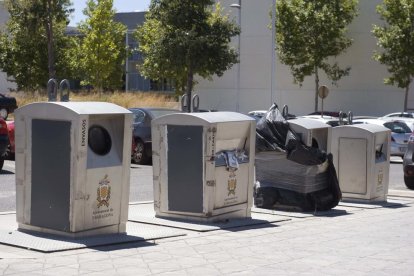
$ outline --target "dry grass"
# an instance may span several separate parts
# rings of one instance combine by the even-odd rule
[[[180,106],[175,97],[171,95],[167,95],[159,93],[127,92],[122,92],[104,93],[100,94],[95,92],[79,92],[70,94],[70,101],[77,101],[82,102],[87,101],[108,102],[113,103],[126,108],[137,107],[165,107],[178,109]],[[15,92],[8,95],[15,97],[19,107],[35,102],[43,102],[48,100],[47,96],[34,92]]]

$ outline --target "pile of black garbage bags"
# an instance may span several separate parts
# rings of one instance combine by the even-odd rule
[[[310,212],[329,210],[337,206],[342,197],[335,168],[332,161],[332,155],[317,148],[306,146],[295,132],[289,126],[289,121],[282,114],[275,103],[269,110],[267,114],[258,121],[256,128],[256,181],[254,195],[254,203],[257,208],[275,209]]]

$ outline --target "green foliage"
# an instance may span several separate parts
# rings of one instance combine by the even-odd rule
[[[352,44],[352,40],[346,37],[347,27],[357,15],[357,0],[277,0],[277,6],[276,29],[277,51],[281,62],[289,66],[293,75],[295,83],[302,84],[306,76],[315,75],[315,111],[318,109],[317,90],[319,86],[319,81],[318,70],[323,70],[334,85],[344,76],[349,74],[350,68],[341,69],[337,63],[330,64],[330,58],[338,56],[342,53]]]
[[[377,39],[377,44],[382,50],[381,52],[377,51],[374,55],[374,59],[387,66],[388,71],[391,76],[384,79],[384,84],[395,85],[406,90],[404,105],[404,110],[407,110],[407,98],[409,89],[414,73],[414,1],[410,0],[384,0],[384,4],[377,7],[377,11],[386,23],[384,26],[380,26],[374,25],[372,32]]]
[[[18,89],[27,90],[32,90],[46,87],[49,76],[48,61],[48,46],[47,33],[50,26],[53,25],[54,32],[53,47],[62,50],[56,52],[56,73],[58,77],[64,75],[67,71],[66,63],[64,59],[64,50],[67,45],[67,39],[64,35],[64,31],[67,24],[67,16],[73,11],[69,8],[71,4],[69,0],[51,0],[47,1],[37,0],[6,0],[5,4],[10,15],[10,19],[7,23],[5,31],[0,33],[0,67],[10,77],[15,79]]]
[[[213,74],[220,76],[234,64],[238,62],[238,54],[236,50],[230,47],[231,38],[239,34],[240,30],[234,22],[230,22],[227,16],[222,14],[222,9],[219,4],[213,6],[214,0],[152,0],[150,6],[145,23],[136,30],[135,36],[139,44],[139,50],[143,53],[144,61],[139,66],[140,73],[149,78],[156,80],[167,78],[175,80],[177,89],[185,88],[190,98],[193,84],[193,75],[197,74],[204,78],[210,79]]]
[[[78,70],[82,74],[82,85],[91,85],[100,91],[103,89],[113,89],[120,88],[122,84],[122,78],[124,71],[123,65],[126,58],[125,38],[126,28],[123,24],[114,21],[115,10],[113,8],[113,0],[88,0],[84,13],[88,18],[79,25],[79,30],[83,36],[80,41],[73,42],[76,46],[76,50],[72,54],[78,57],[78,62],[72,63],[72,67]]]

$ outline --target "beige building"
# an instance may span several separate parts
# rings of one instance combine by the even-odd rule
[[[273,0],[241,0],[241,28],[242,32],[240,43],[240,78],[238,78],[238,65],[235,65],[220,78],[215,77],[210,81],[201,79],[196,87],[196,92],[200,97],[200,108],[237,111],[237,95],[239,95],[239,111],[245,113],[251,110],[266,109],[275,101],[279,106],[288,105],[290,114],[303,115],[314,111],[314,77],[307,77],[302,87],[293,83],[293,78],[288,67],[276,60],[274,86],[273,93],[271,93],[271,65],[272,45],[270,25],[271,21],[270,13]],[[350,26],[349,36],[355,40],[353,44],[338,60],[341,67],[351,66],[351,74],[339,81],[338,87],[332,86],[330,82],[325,79],[322,72],[320,84],[326,84],[330,89],[330,93],[324,102],[324,109],[334,111],[353,111],[354,115],[382,115],[403,110],[404,90],[393,86],[384,85],[383,80],[387,75],[387,68],[372,59],[373,52],[376,48],[376,40],[371,33],[372,24],[382,24],[374,8],[383,1],[379,0],[359,0],[359,15]],[[220,0],[221,4],[232,17],[238,22],[239,9],[230,7],[231,4],[238,3],[238,0]],[[410,96],[408,105],[414,108],[414,97]],[[233,42],[236,48],[239,43],[236,37]],[[238,79],[241,90],[237,93]]]

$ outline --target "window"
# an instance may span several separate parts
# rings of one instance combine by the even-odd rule
[[[384,123],[384,126],[391,130],[392,132],[397,133],[410,133],[412,132],[410,128],[403,122],[388,122]]]

